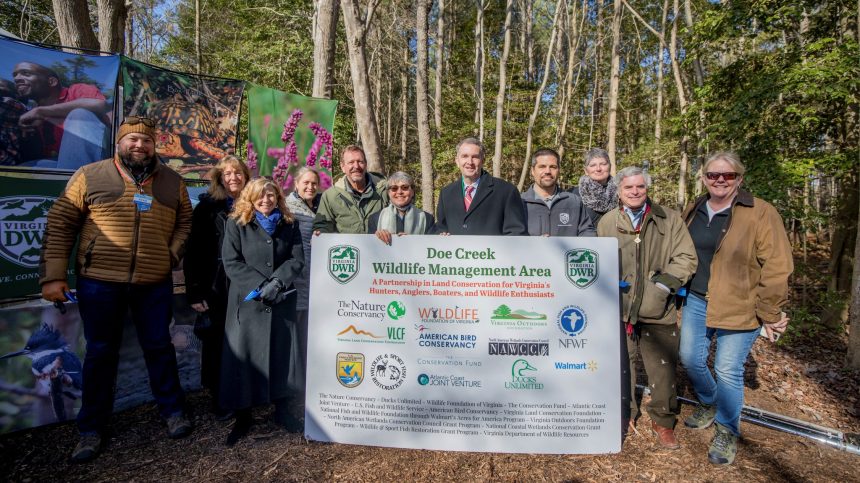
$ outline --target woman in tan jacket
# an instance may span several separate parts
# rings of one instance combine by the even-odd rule
[[[682,317],[680,355],[700,404],[685,422],[686,427],[703,430],[716,421],[715,434],[709,448],[709,460],[715,464],[731,464],[736,456],[741,409],[743,404],[743,383],[744,365],[751,348],[763,326],[769,338],[784,331],[788,321],[781,309],[787,300],[788,278],[793,270],[791,248],[780,216],[772,205],[740,189],[745,169],[735,153],[720,152],[711,156],[703,166],[702,175],[708,194],[698,199],[686,209],[683,216],[691,233],[699,261],[697,270],[691,281]],[[707,365],[710,345],[716,339],[715,379]]]

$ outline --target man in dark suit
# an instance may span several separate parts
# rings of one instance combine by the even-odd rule
[[[455,161],[461,173],[461,178],[445,187],[441,190],[437,207],[436,231],[444,235],[528,235],[525,220],[525,211],[518,191],[513,185],[501,179],[492,177],[482,169],[484,161],[484,150],[480,141],[472,136],[460,141],[457,146]]]

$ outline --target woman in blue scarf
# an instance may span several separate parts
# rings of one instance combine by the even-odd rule
[[[236,411],[236,422],[226,442],[231,446],[247,434],[252,424],[251,408],[271,403],[275,405],[274,421],[291,432],[303,431],[303,424],[288,411],[288,401],[292,395],[288,385],[292,325],[296,319],[296,294],[292,282],[300,275],[304,262],[301,234],[292,214],[286,207],[283,191],[275,182],[262,178],[251,181],[241,193],[227,222],[222,257],[225,270],[230,281],[229,288],[226,330],[222,359],[220,403],[226,409]]]

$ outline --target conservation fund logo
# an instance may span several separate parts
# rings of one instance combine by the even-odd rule
[[[538,383],[536,375],[538,370],[525,359],[518,359],[512,364],[511,371],[511,380],[505,383],[505,389],[524,390],[542,390],[544,387],[543,383]]]
[[[330,248],[328,252],[328,272],[338,283],[345,284],[351,281],[358,274],[359,268],[359,251],[357,247],[346,245],[339,245]]]
[[[380,388],[387,390],[392,390],[400,387],[405,380],[406,376],[406,367],[402,358],[395,354],[381,354],[375,358],[370,367],[370,375],[375,384]]]
[[[565,272],[567,279],[577,287],[583,289],[588,287],[594,283],[598,277],[598,256],[597,252],[587,249],[574,249],[566,252],[566,268]]]
[[[14,264],[27,268],[34,268],[38,267],[40,251],[42,244],[44,230],[47,224],[47,214],[56,199],[52,197],[31,196],[19,197],[21,196],[0,198],[0,256]]]
[[[359,353],[337,353],[336,369],[338,382],[342,385],[348,388],[352,388],[358,386],[364,380],[364,372],[365,358],[363,354]]]

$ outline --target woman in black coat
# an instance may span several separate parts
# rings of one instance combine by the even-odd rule
[[[225,222],[234,202],[252,175],[245,163],[233,156],[227,156],[218,162],[209,172],[210,185],[207,193],[202,194],[193,212],[191,233],[187,242],[184,266],[187,299],[193,309],[200,313],[206,313],[210,322],[209,327],[196,327],[195,332],[202,342],[201,359],[201,384],[208,389],[212,397],[212,411],[218,419],[226,419],[231,413],[222,409],[218,403],[221,357],[227,308],[226,301],[228,285],[221,259],[221,248],[224,236]]]
[[[221,406],[236,412],[236,422],[227,440],[228,445],[234,444],[248,433],[252,423],[251,407],[275,403],[275,421],[290,431],[302,431],[302,423],[288,412],[288,401],[291,394],[288,384],[290,359],[291,327],[296,319],[296,293],[292,284],[305,265],[300,232],[291,213],[286,207],[283,192],[275,182],[261,178],[250,182],[243,191],[227,223],[222,255],[225,271],[230,280],[226,329],[222,362]]]

